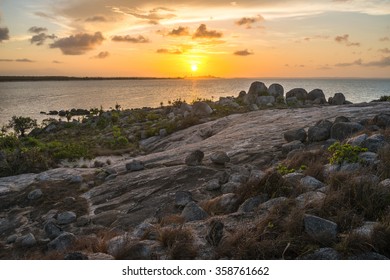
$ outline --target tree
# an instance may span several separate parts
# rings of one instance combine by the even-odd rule
[[[9,127],[14,129],[14,131],[22,137],[26,136],[25,135],[26,130],[28,130],[37,127],[37,120],[35,119],[31,119],[30,117],[26,117],[18,116],[20,117],[14,116],[13,116],[11,120],[9,122]]]

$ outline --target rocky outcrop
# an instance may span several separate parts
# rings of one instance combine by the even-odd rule
[[[299,101],[304,103],[307,99],[308,98],[308,94],[306,90],[302,88],[296,88],[292,89],[286,93],[286,99],[295,98]]]

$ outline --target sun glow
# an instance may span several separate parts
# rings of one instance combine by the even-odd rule
[[[195,72],[198,70],[198,66],[194,64],[192,66],[191,64],[191,69],[194,73]]]

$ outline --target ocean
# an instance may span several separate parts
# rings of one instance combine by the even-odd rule
[[[338,92],[342,92],[348,101],[355,103],[371,101],[385,95],[390,95],[390,79],[273,79],[252,78],[248,79],[178,79],[134,80],[88,80],[66,81],[0,82],[0,126],[8,123],[12,116],[27,116],[41,121],[49,116],[40,114],[41,111],[46,112],[53,110],[69,110],[73,108],[89,109],[94,107],[106,109],[114,108],[117,103],[124,109],[147,107],[159,107],[161,102],[167,106],[169,101],[180,99],[190,102],[199,98],[205,98],[217,101],[219,97],[232,96],[238,96],[239,92],[243,90],[247,91],[253,81],[263,81],[268,87],[273,83],[278,83],[282,85],[286,92],[293,88],[301,87],[309,91],[318,88],[323,90],[327,98]]]

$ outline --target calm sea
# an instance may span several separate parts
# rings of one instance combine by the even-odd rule
[[[327,98],[338,92],[344,93],[347,99],[355,103],[360,102],[368,102],[383,95],[390,95],[390,79],[185,79],[181,80],[101,80],[79,81],[49,81],[27,82],[0,82],[0,125],[6,124],[12,116],[27,116],[38,119],[40,121],[48,116],[40,115],[41,111],[47,112],[51,110],[66,110],[74,108],[88,109],[102,106],[105,110],[118,104],[123,108],[158,107],[162,101],[166,106],[169,100],[181,99],[190,102],[198,98],[207,98],[215,100],[223,96],[237,96],[241,90],[247,91],[251,83],[256,80],[264,82],[268,86],[274,83],[279,83],[284,86],[285,92],[293,88],[302,87],[308,91],[318,88],[323,90]]]

